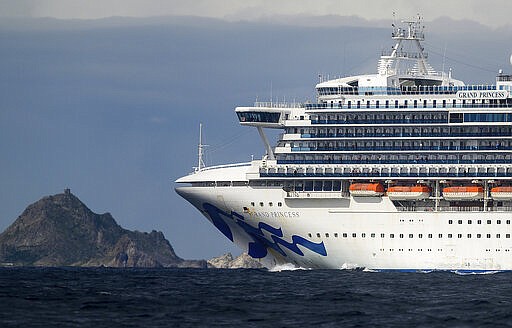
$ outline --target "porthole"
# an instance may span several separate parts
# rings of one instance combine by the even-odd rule
[[[462,220],[458,220],[458,224],[462,224]]]
[[[311,232],[310,234],[309,232],[308,235],[311,239],[312,235]]]
[[[262,207],[265,205],[263,204],[265,203],[261,202],[258,204]]]
[[[273,205],[273,203],[271,202],[269,202],[269,206],[272,207]]]
[[[334,233],[334,237],[337,238],[338,237],[338,233]]]
[[[329,238],[327,237],[329,237],[329,233],[325,233],[325,237]]]
[[[320,236],[320,233],[317,233],[317,237],[320,238],[321,234]]]
[[[491,220],[487,220],[487,224],[491,224]]]
[[[278,207],[281,207],[282,205],[282,203],[280,202],[278,202]]]

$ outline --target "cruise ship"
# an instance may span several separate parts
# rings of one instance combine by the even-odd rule
[[[512,270],[512,76],[498,72],[495,85],[468,85],[452,77],[451,73],[438,72],[428,62],[428,54],[423,50],[424,26],[419,19],[394,24],[391,35],[394,46],[380,55],[376,73],[321,80],[316,86],[317,98],[314,103],[258,103],[234,109],[242,126],[256,127],[266,151],[262,159],[244,163],[205,167],[201,159],[202,145],[199,141],[199,162],[194,172],[177,180],[176,192],[192,204],[227,238],[267,266],[290,265],[306,268],[365,268],[371,270],[396,270],[409,271],[442,270],[470,272]],[[272,147],[265,133],[265,129],[281,129],[277,143]]]

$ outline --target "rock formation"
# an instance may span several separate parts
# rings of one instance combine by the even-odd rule
[[[0,264],[35,266],[97,266],[120,267],[187,267],[206,268],[206,261],[184,260],[176,255],[171,245],[165,238],[162,232],[153,231],[149,233],[127,230],[118,225],[112,216],[108,213],[99,215],[94,213],[66,188],[65,193],[45,197],[26,208],[24,212],[0,236]]]
[[[257,269],[258,268],[263,268],[262,264],[248,255],[247,253],[243,253],[239,256],[237,258],[233,258],[232,253],[228,253],[221,256],[208,260],[208,268],[228,269],[251,268]]]

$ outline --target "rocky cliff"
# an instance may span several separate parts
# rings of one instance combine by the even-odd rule
[[[251,268],[255,269],[260,268],[264,268],[262,264],[248,255],[247,253],[243,253],[234,259],[231,253],[228,253],[221,256],[208,260],[208,268],[228,269]]]
[[[98,266],[121,267],[187,267],[206,268],[206,261],[183,260],[176,255],[171,245],[165,238],[162,232],[153,231],[149,233],[127,230],[118,225],[114,219],[109,213],[101,214],[95,214],[67,189],[64,193],[45,197],[26,208],[24,212],[0,236],[0,263],[12,265],[47,266]]]

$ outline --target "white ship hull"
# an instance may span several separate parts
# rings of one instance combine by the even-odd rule
[[[350,197],[311,198],[314,194],[304,197],[289,198],[282,188],[257,188],[248,186],[210,187],[177,187],[177,192],[193,204],[225,235],[241,248],[268,265],[290,263],[299,267],[312,268],[365,268],[375,270],[404,270],[408,271],[437,270],[480,271],[512,270],[511,212],[399,212],[388,197]]]

